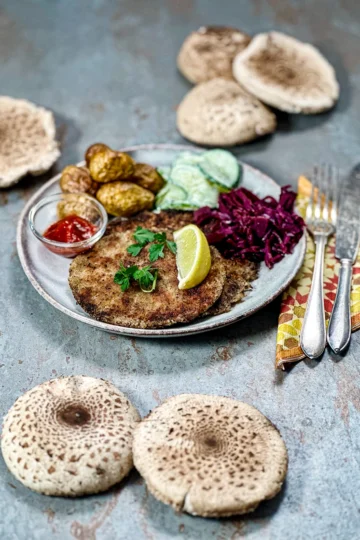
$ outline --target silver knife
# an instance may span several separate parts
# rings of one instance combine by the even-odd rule
[[[356,259],[359,245],[360,219],[360,163],[352,170],[343,187],[340,199],[339,209],[336,226],[336,244],[335,255],[340,261],[339,279],[336,297],[328,328],[328,343],[333,351],[338,354],[344,351],[349,343],[351,334],[350,292],[351,288],[352,267]]]

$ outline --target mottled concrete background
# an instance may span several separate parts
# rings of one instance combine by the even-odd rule
[[[1,540],[24,539],[163,539],[168,538],[207,539],[354,539],[360,537],[359,415],[360,411],[360,334],[355,334],[348,355],[338,363],[326,353],[321,362],[300,363],[287,374],[273,372],[278,303],[274,303],[256,315],[225,330],[193,338],[163,341],[139,340],[111,336],[69,319],[45,303],[30,285],[22,271],[15,250],[15,226],[25,200],[51,175],[38,179],[25,179],[16,189],[0,192],[0,249],[1,265],[0,314],[0,350],[1,417],[21,393],[45,380],[58,375],[83,374],[109,378],[132,399],[143,415],[169,395],[185,392],[211,392],[242,399],[258,407],[280,428],[289,450],[290,466],[286,487],[279,496],[245,519],[207,520],[176,514],[149,495],[136,472],[112,493],[73,501],[48,498],[29,492],[13,478],[0,460],[0,536]],[[175,56],[185,35],[202,24],[231,24],[252,33],[275,28],[316,44],[335,66],[341,86],[341,100],[334,112],[314,117],[279,116],[279,130],[274,136],[235,150],[238,156],[273,176],[278,182],[295,184],[296,176],[321,159],[332,160],[346,171],[359,158],[360,110],[360,4],[355,0],[118,0],[2,0],[0,4],[0,73],[2,93],[35,101],[55,111],[63,153],[53,173],[68,163],[79,161],[88,144],[100,140],[115,146],[155,142],[183,142],[175,128],[175,108],[190,86],[175,70]]]

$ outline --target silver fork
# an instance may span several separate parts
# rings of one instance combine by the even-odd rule
[[[306,213],[306,223],[308,231],[313,236],[316,248],[315,261],[311,288],[308,300],[300,338],[300,344],[303,351],[309,358],[318,358],[326,348],[326,336],[324,302],[323,285],[324,257],[326,245],[330,236],[335,232],[337,212],[336,193],[337,170],[332,165],[324,165],[320,167],[315,167],[312,178],[312,191]],[[330,208],[330,201],[333,202]]]

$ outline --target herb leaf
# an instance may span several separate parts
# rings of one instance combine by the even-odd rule
[[[120,285],[123,292],[130,288],[131,280],[137,281],[142,291],[147,293],[151,292],[155,289],[158,275],[158,269],[153,269],[150,265],[143,268],[138,268],[138,266],[134,265],[126,269],[121,262],[119,270],[116,273],[114,277],[114,282]]]
[[[154,239],[156,242],[163,243],[166,241],[166,233],[155,233],[155,235]]]
[[[176,243],[172,241],[166,240],[166,244],[169,250],[174,254],[176,254],[177,249],[176,248]]]
[[[141,279],[139,282],[141,290],[146,293],[150,293],[154,291],[156,286],[158,275],[158,270],[156,269],[155,268],[154,273],[152,276],[153,278],[151,286],[145,286],[143,281]]]
[[[162,244],[154,244],[150,246],[149,251],[149,258],[150,262],[155,262],[159,257],[164,258],[164,249],[165,243],[160,243]]]
[[[149,249],[149,258],[150,262],[154,262],[160,258],[164,258],[164,250],[165,246],[174,254],[176,254],[176,246],[175,242],[167,240],[165,232],[159,233],[155,233],[138,225],[132,237],[138,242],[127,247],[127,252],[133,256],[138,256],[144,247],[149,243],[153,243]]]
[[[114,277],[114,282],[120,285],[121,289],[124,293],[130,286],[130,281],[134,274],[137,268],[136,266],[132,266],[128,268],[125,268],[122,263],[119,270],[116,273]]]
[[[127,247],[127,252],[133,256],[137,256],[140,253],[144,246],[140,244],[133,244]]]
[[[147,266],[141,269],[138,269],[135,271],[133,276],[136,281],[142,281],[145,286],[147,286],[151,284],[154,278],[151,272],[151,266]]]
[[[155,238],[155,233],[154,233],[147,229],[145,229],[140,226],[138,226],[133,236],[137,243],[143,246],[150,242],[153,242]]]

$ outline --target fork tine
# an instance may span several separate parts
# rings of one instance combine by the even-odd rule
[[[336,225],[337,218],[338,196],[339,175],[339,171],[337,167],[332,167],[332,190],[331,197],[332,201],[331,220],[334,226]]]
[[[316,166],[314,169],[314,185],[316,189],[317,187],[317,194],[315,202],[314,215],[315,219],[320,219],[321,217],[321,213],[322,193],[323,173],[323,169],[322,165],[321,167]]]
[[[306,220],[308,223],[312,221],[313,215],[314,195],[314,175],[312,172],[311,178],[312,182],[311,183],[311,192],[308,204],[306,208]]]
[[[323,219],[326,221],[330,220],[329,219],[329,215],[330,193],[331,177],[332,171],[331,173],[332,166],[328,164],[326,168],[324,165],[323,184]]]

